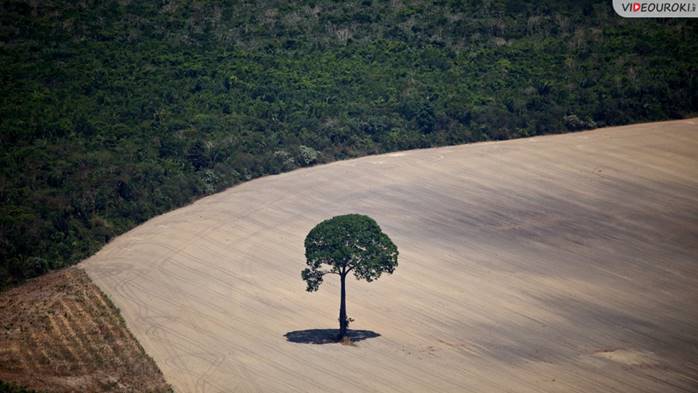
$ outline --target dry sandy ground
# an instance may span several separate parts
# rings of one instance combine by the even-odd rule
[[[77,268],[68,268],[30,280],[19,286],[0,293],[0,380],[14,383],[43,392],[165,392],[170,391],[155,363],[147,356],[127,329],[117,310],[98,288],[94,285],[83,271]]]
[[[698,119],[603,129],[589,132],[371,156],[254,180],[154,219],[119,238],[82,264],[89,274],[120,306],[127,324],[178,392],[620,392],[696,392],[698,383]],[[395,274],[372,283],[348,282],[348,309],[353,328],[369,330],[381,335],[358,342],[354,346],[287,342],[285,333],[308,329],[336,328],[338,283],[328,280],[318,293],[307,294],[299,273],[304,266],[303,238],[312,227],[325,218],[352,211],[373,216],[400,248],[400,265]]]

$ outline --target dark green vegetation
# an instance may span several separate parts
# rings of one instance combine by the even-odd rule
[[[0,393],[37,393],[36,391],[29,389],[24,388],[13,384],[0,381]]]
[[[698,23],[690,20],[623,20],[613,13],[610,1],[391,1],[303,2],[157,1],[1,1],[0,12],[0,287],[77,261],[97,251],[106,241],[151,217],[239,182],[316,163],[386,151],[516,137],[685,116],[698,109]]]
[[[301,276],[307,284],[307,291],[312,292],[318,290],[326,274],[333,274],[339,276],[340,282],[339,340],[345,337],[349,323],[346,312],[346,276],[352,272],[357,279],[363,279],[370,282],[380,277],[382,273],[392,274],[398,264],[398,251],[396,246],[373,219],[364,215],[350,214],[331,218],[320,223],[311,230],[305,240],[305,253],[308,267],[302,271]]]

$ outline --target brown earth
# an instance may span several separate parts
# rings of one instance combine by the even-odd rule
[[[47,392],[166,392],[170,390],[157,366],[128,331],[117,310],[111,302],[90,280],[81,268],[69,268],[34,279],[18,287],[0,293],[0,380]]]
[[[115,240],[82,265],[98,285],[113,298],[132,331],[178,392],[694,392],[698,391],[698,125],[697,119],[594,130],[587,132],[405,152],[349,160],[251,181],[154,219]],[[351,212],[372,215],[400,248],[400,264],[395,274],[371,283],[348,281],[348,313],[355,321],[354,345],[323,344],[337,326],[338,291],[336,280],[327,279],[318,293],[307,294],[299,273],[304,266],[303,239],[310,229],[324,218]]]

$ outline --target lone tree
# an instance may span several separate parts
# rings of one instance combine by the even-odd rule
[[[398,263],[398,251],[396,246],[373,219],[364,215],[350,214],[331,218],[320,223],[311,230],[305,240],[305,254],[308,267],[303,270],[301,274],[306,283],[308,292],[317,291],[326,274],[335,274],[339,276],[341,285],[341,295],[339,315],[339,330],[338,341],[345,337],[349,322],[346,311],[346,277],[351,271],[357,279],[364,279],[369,282],[379,278],[382,273],[393,273]]]

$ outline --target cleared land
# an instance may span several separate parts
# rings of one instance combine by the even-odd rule
[[[119,238],[82,264],[90,276],[114,299],[132,331],[178,391],[343,392],[370,391],[401,392],[611,392],[695,392],[698,388],[698,125],[696,119],[604,129],[589,132],[389,154],[336,163],[252,181],[154,219]],[[354,346],[304,343],[322,342],[321,331],[303,332],[310,329],[337,328],[338,285],[330,279],[318,293],[306,294],[299,272],[304,267],[303,238],[320,220],[350,211],[374,216],[402,251],[397,273],[369,284],[351,280],[348,285],[348,314],[356,320],[350,327],[363,330]]]
[[[0,336],[0,380],[9,381],[44,392],[165,392],[170,390],[152,359],[148,357],[127,329],[117,310],[80,268],[70,268],[43,276],[0,294],[0,320],[2,324]]]

